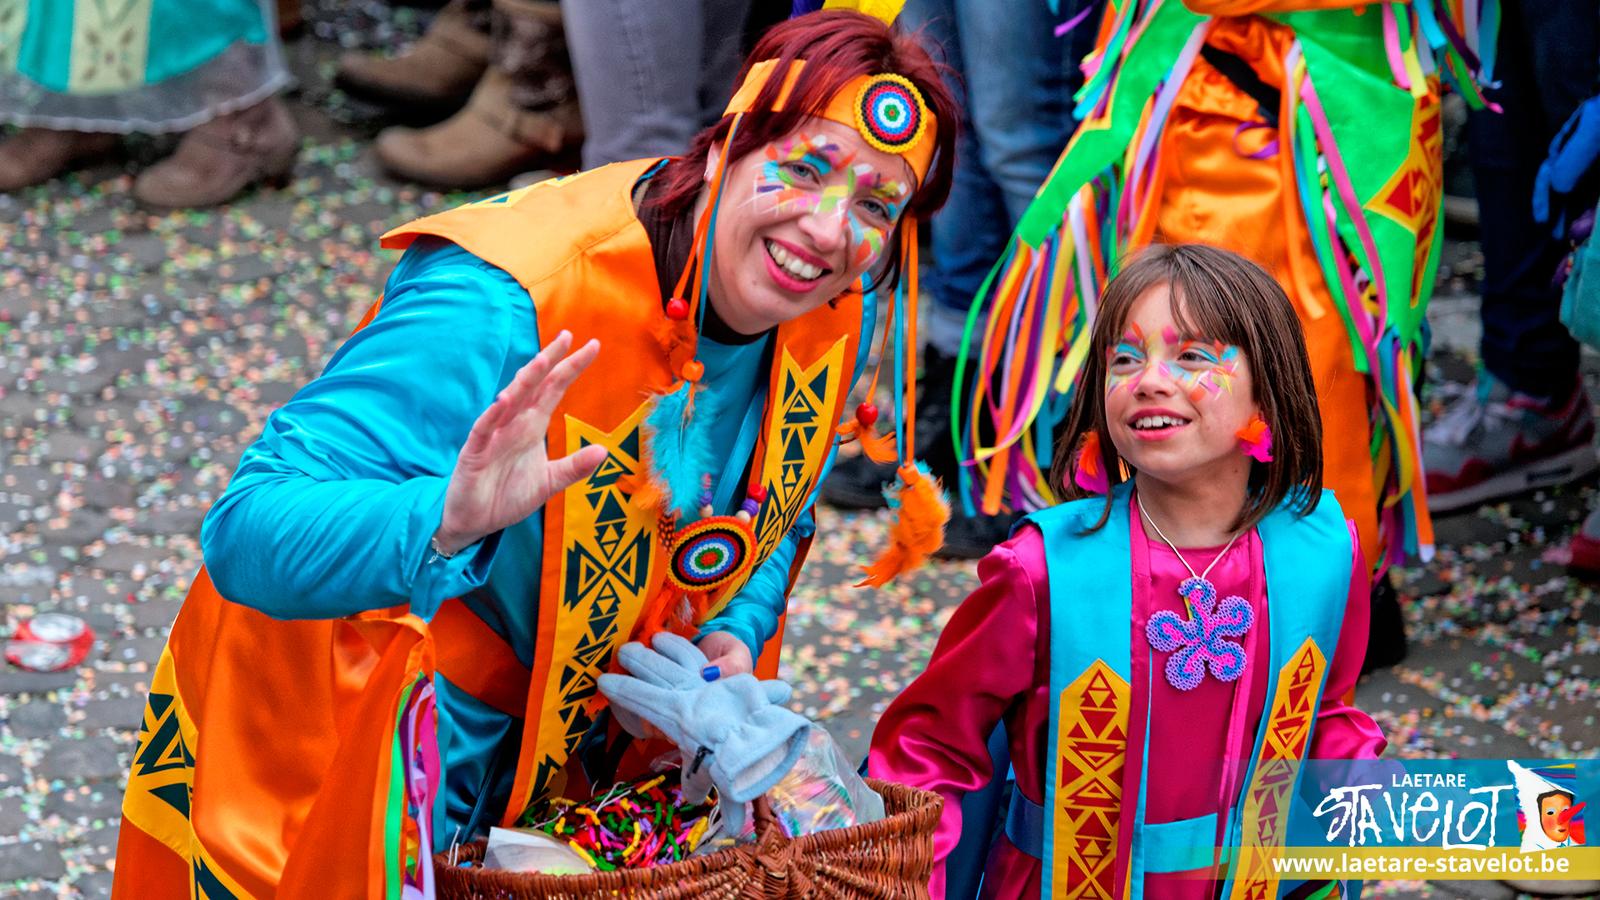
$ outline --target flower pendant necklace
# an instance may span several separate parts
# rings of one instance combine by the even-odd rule
[[[1207,668],[1221,683],[1233,682],[1244,672],[1247,660],[1245,651],[1240,643],[1226,638],[1244,636],[1253,624],[1253,609],[1242,596],[1231,595],[1218,602],[1215,585],[1206,577],[1240,536],[1235,534],[1202,573],[1197,574],[1143,506],[1142,501],[1135,493],[1136,502],[1144,518],[1171,549],[1191,576],[1180,584],[1178,591],[1185,601],[1190,616],[1185,620],[1169,610],[1157,611],[1150,616],[1146,630],[1147,639],[1154,650],[1171,653],[1165,667],[1166,679],[1176,688],[1183,691],[1192,690],[1203,681]]]

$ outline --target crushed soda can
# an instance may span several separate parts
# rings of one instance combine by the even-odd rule
[[[64,613],[52,612],[37,615],[21,623],[6,645],[5,654],[8,661],[19,667],[38,672],[56,672],[77,666],[85,659],[92,648],[95,638],[94,632],[82,618]]]

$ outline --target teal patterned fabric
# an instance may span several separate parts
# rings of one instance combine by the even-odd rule
[[[275,33],[275,11],[269,0],[0,0],[0,122],[97,131],[183,131],[219,114],[251,105],[281,89],[288,81]]]

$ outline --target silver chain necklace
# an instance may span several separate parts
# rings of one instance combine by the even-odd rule
[[[1166,536],[1157,523],[1144,507],[1141,498],[1135,492],[1135,499],[1141,513],[1160,537],[1173,551],[1185,568],[1195,578],[1206,580],[1209,573],[1227,552],[1243,532],[1238,533],[1233,536],[1202,573],[1196,573],[1173,542]]]

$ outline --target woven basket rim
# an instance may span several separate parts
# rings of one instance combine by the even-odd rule
[[[436,875],[448,881],[522,886],[570,892],[615,890],[620,887],[639,888],[667,886],[720,871],[724,865],[737,864],[723,854],[754,853],[793,844],[793,853],[808,854],[845,850],[853,845],[931,833],[942,811],[943,799],[939,794],[902,784],[867,778],[865,783],[899,809],[876,822],[825,831],[792,839],[786,837],[772,824],[752,843],[738,844],[712,853],[652,868],[566,875],[510,872],[449,864],[449,851],[434,855]],[[488,841],[481,839],[459,846],[467,853],[457,859],[480,860]]]

